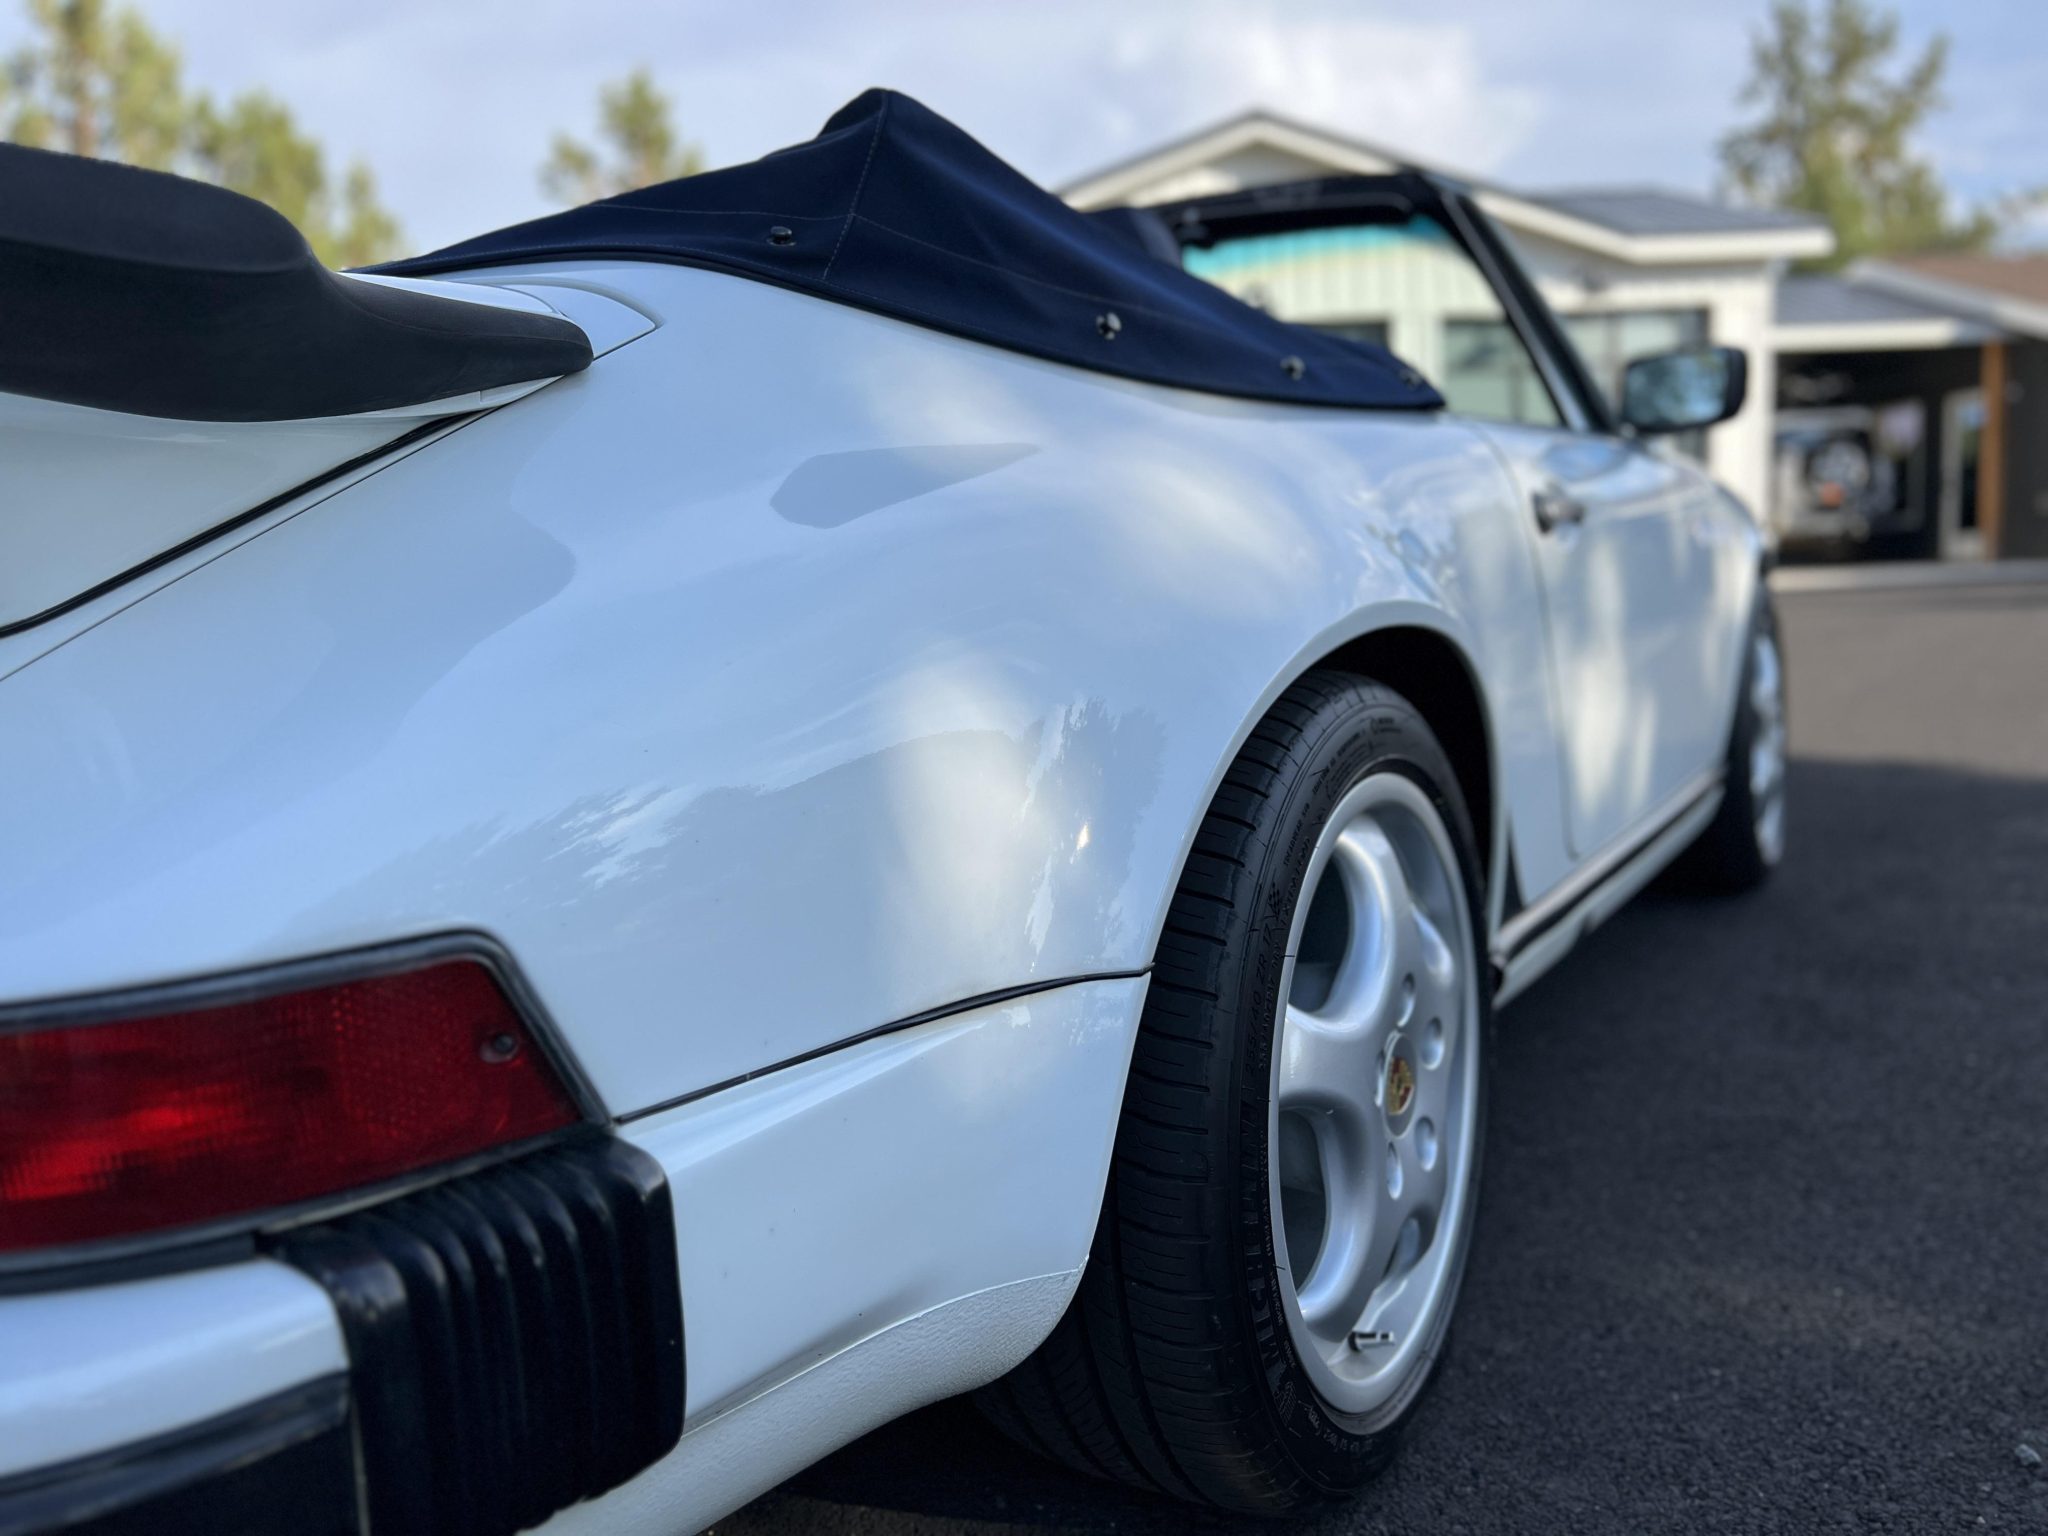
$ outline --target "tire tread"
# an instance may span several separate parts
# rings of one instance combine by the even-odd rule
[[[1260,1389],[1240,1365],[1213,1270],[1215,1250],[1231,1238],[1232,1204],[1217,1188],[1210,1164],[1220,1156],[1215,1088],[1228,1062],[1237,1020],[1225,1005],[1234,934],[1258,927],[1258,868],[1276,818],[1276,799],[1295,791],[1319,733],[1339,729],[1357,706],[1413,708],[1381,685],[1350,674],[1316,670],[1289,687],[1248,736],[1200,826],[1166,918],[1135,1046],[1097,1237],[1075,1301],[1050,1337],[1024,1365],[979,1396],[987,1415],[1011,1437],[1083,1473],[1177,1496],[1266,1514],[1311,1503],[1335,1490],[1314,1486],[1291,1460],[1251,1399]]]

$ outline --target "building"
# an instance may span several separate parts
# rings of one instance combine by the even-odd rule
[[[1870,482],[1864,492],[1875,541],[1900,554],[1954,558],[2048,558],[2048,255],[2006,257],[1953,255],[1859,264],[1842,277],[1788,276],[1779,281],[1775,327],[1780,438],[1789,447],[1799,422],[1839,422],[1844,430],[1861,433]],[[1792,453],[1780,454],[1780,476],[1792,478]]]
[[[1750,398],[1736,418],[1680,446],[1793,538],[1859,541],[1889,551],[1955,556],[2048,552],[2048,466],[2041,463],[2043,433],[2014,430],[2030,391],[2038,415],[2048,404],[2048,261],[2017,276],[1991,259],[1940,259],[1859,269],[1842,279],[1788,276],[1793,263],[1830,254],[1833,235],[1809,216],[1743,208],[1655,188],[1592,188],[1539,194],[1459,178],[1513,242],[1597,376],[1613,388],[1629,359],[1697,342],[1740,346],[1751,358]],[[1075,206],[1155,205],[1314,177],[1432,168],[1405,154],[1268,112],[1254,110],[1103,169],[1061,189]],[[1381,341],[1439,380],[1498,322],[1458,313],[1456,292],[1435,294],[1426,325],[1394,290],[1438,277],[1361,259],[1347,262],[1325,242],[1310,265],[1203,273],[1291,319]]]

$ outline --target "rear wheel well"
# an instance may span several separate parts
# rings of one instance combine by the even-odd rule
[[[1423,715],[1450,760],[1469,811],[1483,860],[1491,860],[1494,802],[1492,755],[1484,705],[1476,678],[1464,655],[1452,641],[1430,629],[1403,625],[1377,631],[1350,641],[1309,665],[1365,676],[1399,692]]]

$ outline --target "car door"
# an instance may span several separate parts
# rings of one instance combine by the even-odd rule
[[[1456,187],[1419,174],[1396,174],[1252,189],[1165,211],[1188,267],[1285,318],[1384,344],[1436,384],[1455,412],[1492,445],[1521,505],[1543,611],[1542,638],[1553,683],[1566,869],[1639,834],[1718,761],[1734,691],[1730,667],[1739,653],[1728,619],[1747,589],[1741,570],[1725,561],[1737,509],[1697,470],[1620,433],[1600,392],[1496,231]],[[1560,861],[1530,859],[1528,899],[1542,895]]]
[[[1746,515],[1693,463],[1624,433],[1562,331],[1498,234],[1469,202],[1452,192],[1439,212],[1486,281],[1498,313],[1479,320],[1446,319],[1436,378],[1452,409],[1474,419],[1500,452],[1527,505],[1547,607],[1548,639],[1560,705],[1570,844],[1581,861],[1630,840],[1691,798],[1721,760],[1739,656],[1747,552]]]
[[[1739,512],[1698,468],[1623,434],[1570,344],[1496,231],[1459,192],[1404,177],[1409,203],[1399,274],[1388,271],[1387,341],[1435,382],[1454,412],[1470,421],[1495,447],[1523,502],[1545,604],[1545,631],[1556,692],[1569,848],[1582,863],[1660,821],[1720,760],[1737,655],[1730,621],[1741,595]]]
[[[1686,797],[1718,762],[1725,735],[1732,655],[1721,618],[1734,588],[1720,569],[1722,498],[1700,472],[1632,442],[1593,430],[1489,421],[1481,429],[1499,448],[1529,507],[1547,608],[1548,641],[1560,700],[1570,842],[1581,859],[1624,839]]]

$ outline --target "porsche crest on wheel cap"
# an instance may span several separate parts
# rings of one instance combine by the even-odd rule
[[[1413,1100],[1415,1091],[1415,1075],[1413,1066],[1405,1055],[1397,1055],[1389,1062],[1385,1085],[1385,1106],[1387,1115],[1394,1120],[1405,1114]]]

